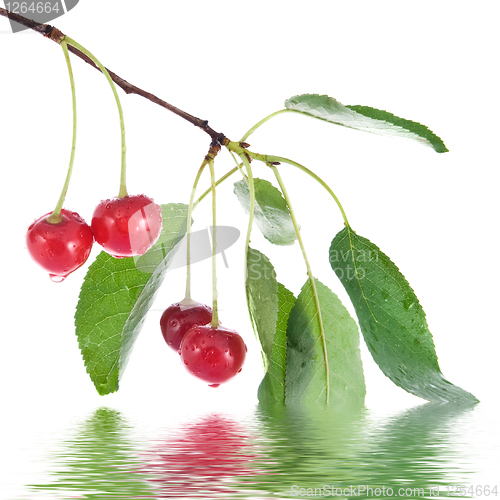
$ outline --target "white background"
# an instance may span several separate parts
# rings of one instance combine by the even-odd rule
[[[343,203],[352,227],[387,253],[409,280],[426,312],[444,375],[453,382],[493,405],[498,396],[498,179],[499,100],[497,2],[367,2],[310,1],[306,2],[139,2],[82,0],[76,8],[53,24],[93,52],[105,65],[130,82],[205,120],[234,141],[265,115],[282,108],[286,98],[303,93],[328,94],[343,103],[373,106],[425,124],[442,138],[451,152],[442,155],[416,143],[354,131],[292,114],[280,116],[262,127],[250,140],[252,151],[286,156],[306,165],[327,181]],[[192,409],[252,407],[262,372],[259,349],[248,319],[243,288],[243,238],[227,252],[228,270],[219,258],[219,290],[222,323],[241,332],[250,351],[245,369],[236,379],[215,391],[184,373],[177,356],[166,347],[157,326],[162,309],[184,296],[184,270],[174,270],[167,278],[138,340],[118,394],[99,397],[84,369],[74,333],[73,316],[85,270],[100,250],[95,246],[87,265],[57,285],[29,259],[23,238],[29,223],[52,209],[58,198],[69,159],[71,136],[71,95],[61,47],[35,33],[10,34],[7,20],[0,18],[0,162],[2,166],[2,332],[0,363],[4,426],[17,439],[28,439],[33,418],[54,429],[102,404],[150,415],[158,412],[172,417]],[[160,203],[187,202],[192,182],[209,144],[208,135],[145,99],[120,92],[125,115],[128,152],[128,187],[131,194],[145,193]],[[74,176],[64,205],[90,221],[95,204],[118,193],[120,156],[118,113],[109,87],[102,75],[72,56],[78,99],[78,138]],[[327,194],[312,180],[284,165],[281,172],[292,198],[315,275],[338,294],[352,312],[348,298],[326,260],[331,239],[343,226],[341,215]],[[385,378],[363,346],[368,406],[382,411],[421,403]],[[298,248],[271,248],[255,229],[251,243],[270,257],[281,281],[297,294],[307,276]],[[227,181],[219,190],[219,223],[246,230],[246,218]],[[210,303],[210,261],[194,265],[194,298]],[[208,199],[194,214],[196,231],[210,223]],[[232,158],[223,150],[215,162],[219,176],[233,167]],[[265,167],[254,164],[254,175],[271,179]]]

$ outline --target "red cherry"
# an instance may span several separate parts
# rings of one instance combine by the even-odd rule
[[[49,272],[51,279],[57,282],[62,281],[72,272],[84,264],[90,254],[93,242],[93,235],[90,227],[77,213],[62,209],[60,213],[62,220],[56,224],[46,221],[51,213],[45,215],[34,222],[28,229],[26,237],[27,248],[32,258],[44,269]]]
[[[235,331],[222,327],[214,328],[210,325],[196,325],[187,332],[182,341],[180,350],[181,360],[188,370],[197,377],[210,383],[211,387],[218,387],[220,383],[226,382],[240,372],[246,356],[247,348],[241,336]]]
[[[209,307],[198,302],[192,301],[184,303],[175,303],[168,307],[163,313],[160,320],[161,331],[167,344],[175,350],[179,349],[182,339],[189,329],[196,325],[206,325],[212,321],[212,309]]]
[[[95,239],[104,249],[108,253],[118,258],[142,255],[158,240],[162,227],[161,207],[150,198],[144,195],[134,195],[121,198],[115,198],[101,201],[97,206],[94,212],[91,224]]]

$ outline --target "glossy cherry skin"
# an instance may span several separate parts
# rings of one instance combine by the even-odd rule
[[[189,303],[175,303],[168,307],[163,313],[160,320],[160,325],[161,331],[166,342],[170,347],[176,351],[180,348],[181,342],[187,331],[196,325],[206,325],[212,321],[212,309],[209,307],[198,302],[192,301]]]
[[[222,327],[214,328],[210,325],[197,325],[190,329],[183,338],[179,352],[182,362],[188,370],[197,377],[208,382],[210,386],[217,387],[222,383],[228,381],[241,371],[246,357],[247,348],[241,336],[235,331]]]
[[[90,254],[93,242],[93,235],[90,227],[77,213],[61,209],[61,222],[54,224],[47,221],[51,213],[46,214],[34,222],[28,229],[26,237],[27,248],[32,258],[44,269],[48,271],[53,281],[63,281],[66,276],[74,271],[84,264]]]
[[[115,198],[101,201],[94,210],[91,225],[95,240],[101,245],[106,252],[116,257],[130,257],[144,254],[157,240],[162,228],[162,222],[161,207],[150,198],[144,195],[134,195],[121,198]]]

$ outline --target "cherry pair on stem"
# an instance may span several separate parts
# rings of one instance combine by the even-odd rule
[[[118,258],[135,256],[144,254],[158,239],[162,226],[161,207],[144,194],[104,200],[97,205],[90,226],[76,213],[62,208],[58,217],[50,212],[37,220],[28,228],[26,240],[28,250],[34,260],[49,273],[52,280],[58,282],[62,281],[71,273],[83,265],[90,254],[94,239],[108,253]]]
[[[185,297],[181,302],[170,305],[163,313],[160,322],[161,331],[166,342],[171,348],[177,351],[185,368],[195,376],[209,383],[210,387],[217,387],[222,383],[231,379],[240,372],[246,357],[247,348],[242,338],[236,331],[224,327],[219,324],[216,278],[216,239],[217,231],[216,208],[216,187],[214,165],[214,158],[220,148],[220,144],[213,140],[209,153],[199,168],[192,188],[187,217],[187,261],[186,292]],[[201,176],[207,164],[210,169],[212,200],[212,222],[213,226],[212,241],[212,288],[213,304],[212,308],[191,299],[191,268],[190,259],[192,214],[196,189]]]
[[[143,195],[129,196],[126,187],[126,160],[125,129],[122,107],[114,84],[107,70],[90,52],[69,37],[63,36],[60,42],[66,62],[71,86],[73,117],[73,134],[70,160],[65,182],[59,199],[54,211],[41,217],[29,227],[26,238],[27,248],[33,259],[47,271],[53,281],[62,282],[66,277],[84,264],[90,254],[94,239],[103,247],[105,251],[118,258],[135,256],[144,254],[157,240],[162,229],[161,207],[154,203],[152,199]],[[77,129],[76,95],[74,78],[68,50],[68,44],[77,48],[88,56],[99,68],[108,80],[114,95],[119,113],[121,136],[121,165],[119,197],[101,201],[95,209],[90,227],[77,213],[62,209],[71,178],[75,156]]]
[[[182,362],[188,371],[197,377],[208,382],[211,387],[217,387],[222,383],[228,381],[241,371],[246,357],[247,348],[241,336],[235,331],[219,325],[215,328],[212,324],[212,308],[195,301],[185,299],[179,303],[172,304],[163,313],[160,320],[161,331],[166,342],[171,348],[179,353]]]

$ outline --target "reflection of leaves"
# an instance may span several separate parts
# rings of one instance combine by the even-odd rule
[[[129,429],[118,411],[105,408],[100,408],[78,428],[78,435],[72,440],[66,442],[58,462],[64,463],[61,469],[51,474],[53,478],[52,482],[48,484],[31,486],[38,491],[42,490],[56,493],[62,490],[65,494],[72,492],[86,495],[78,498],[101,500],[109,498],[119,499],[148,498],[152,498],[152,489],[146,482],[144,477],[137,473],[129,471],[138,467],[139,461],[127,435]]]
[[[272,492],[283,498],[294,498],[292,486],[299,485],[309,488],[322,488],[325,484],[329,487],[345,489],[367,486],[374,488],[392,488],[396,496],[399,488],[423,489],[428,497],[430,487],[440,486],[442,495],[447,493],[446,486],[464,482],[465,473],[459,453],[455,450],[454,429],[458,421],[471,410],[472,406],[449,403],[429,403],[401,413],[395,417],[388,419],[386,425],[372,425],[371,418],[366,409],[360,407],[348,410],[309,411],[304,408],[267,406],[259,405],[257,413],[260,440],[258,448],[263,451],[257,465],[261,474],[250,477],[243,483],[248,489]],[[357,498],[374,498],[372,494],[361,491]],[[414,495],[405,495],[406,498],[423,498],[417,490]],[[322,498],[335,498],[327,494]]]
[[[372,439],[377,452],[378,459],[386,466],[377,471],[376,479],[379,485],[394,483],[394,478],[399,476],[409,480],[417,487],[425,487],[441,485],[443,489],[449,482],[447,478],[447,471],[441,469],[442,465],[452,456],[461,461],[461,455],[458,451],[454,451],[453,431],[456,427],[457,422],[469,413],[475,407],[473,403],[464,404],[456,403],[428,403],[403,412],[385,425],[381,425],[373,434]]]
[[[292,492],[293,485],[315,488],[329,487],[347,489],[351,487],[392,488],[396,497],[399,488],[424,488],[428,498],[430,486],[440,487],[441,495],[447,496],[446,486],[467,483],[471,473],[466,469],[461,455],[456,448],[456,427],[474,407],[452,403],[427,403],[381,421],[374,419],[364,407],[310,411],[300,406],[259,405],[250,430],[243,424],[223,415],[209,415],[196,422],[188,422],[170,438],[157,442],[138,460],[135,448],[126,436],[130,430],[118,412],[104,408],[97,410],[80,428],[74,439],[66,442],[57,462],[62,463],[49,484],[32,486],[36,493],[43,491],[56,498],[61,493],[94,500],[148,498],[256,498],[265,491],[268,497],[297,498]],[[405,498],[423,498],[418,489],[414,495],[404,494]],[[361,492],[356,498],[375,498],[370,494]],[[335,498],[331,494],[322,498]]]

